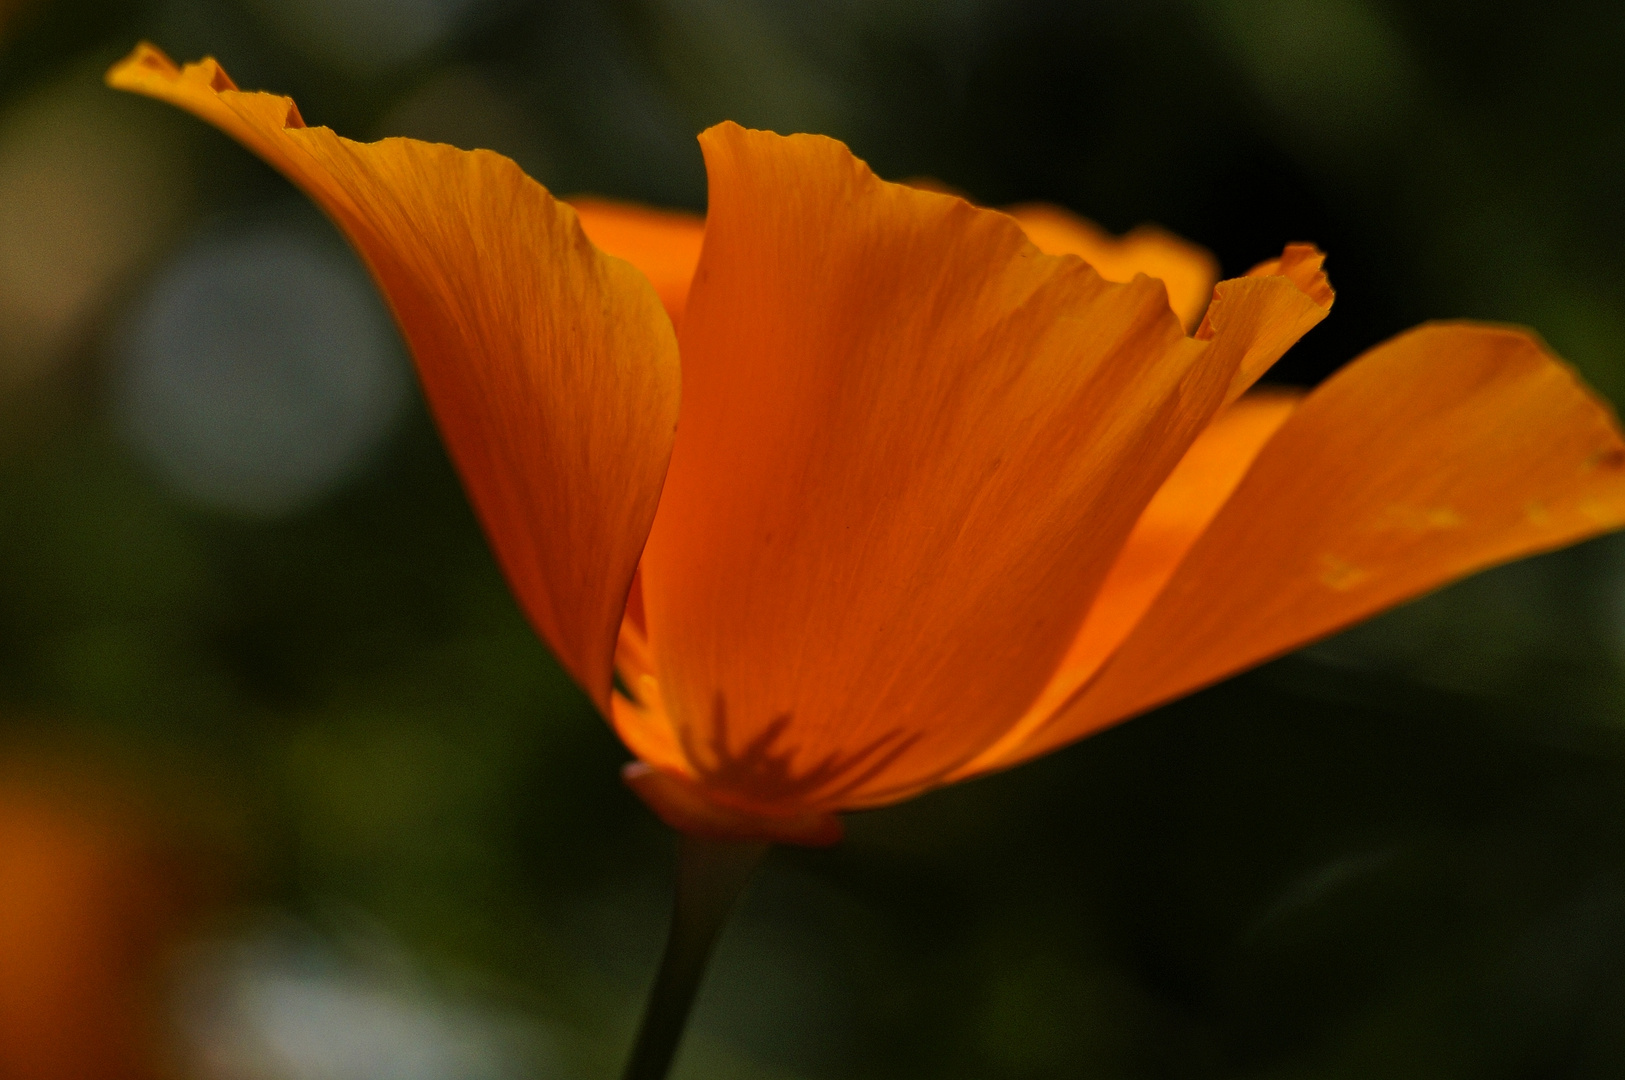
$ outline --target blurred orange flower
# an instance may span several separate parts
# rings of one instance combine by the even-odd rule
[[[718,125],[700,136],[711,184],[706,220],[587,200],[573,211],[499,155],[398,139],[362,145],[304,124],[289,98],[238,91],[214,61],[178,66],[146,45],[110,72],[111,85],[165,99],[208,120],[280,169],[328,212],[368,262],[401,323],[448,447],[516,595],[536,627],[638,757],[627,779],[672,826],[701,834],[818,843],[839,837],[838,811],[886,804],[1038,755],[1484,567],[1625,524],[1625,444],[1608,410],[1525,331],[1435,323],[1376,346],[1307,396],[1246,391],[1332,304],[1319,253],[1303,245],[1216,288],[1210,256],[1154,230],[1115,240],[1055,209],[985,210],[948,195],[880,181],[838,141]]]
[[[137,1080],[164,1075],[163,967],[170,952],[199,913],[202,896],[197,868],[168,844],[150,821],[111,785],[100,783],[85,762],[21,753],[9,744],[0,748],[0,959],[0,1077],[14,1080]]]

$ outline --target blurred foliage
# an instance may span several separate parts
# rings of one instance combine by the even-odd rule
[[[187,501],[130,447],[108,403],[126,321],[164,265],[209,228],[291,214],[289,187],[219,135],[157,106],[100,91],[99,71],[144,36],[181,59],[215,53],[242,84],[294,94],[306,119],[357,137],[406,134],[507,151],[549,187],[701,208],[705,181],[693,134],[718,119],[840,136],[886,176],[935,176],[990,204],[1052,199],[1118,230],[1152,219],[1212,247],[1232,274],[1302,238],[1327,248],[1339,305],[1274,377],[1309,384],[1385,336],[1432,316],[1533,324],[1605,392],[1625,399],[1625,214],[1615,193],[1625,153],[1625,8],[1613,3],[1471,4],[1458,0],[552,0],[36,0],[0,6],[0,739],[12,775],[71,809],[129,791],[166,852],[158,876],[193,882],[189,942],[140,983],[176,1074],[202,1077],[613,1076],[660,948],[673,844],[616,778],[625,753],[529,631],[508,596],[420,404],[336,491],[291,517],[236,516]],[[1490,573],[1018,771],[856,817],[838,848],[776,851],[722,947],[678,1075],[693,1077],[1617,1077],[1625,1056],[1625,545],[1607,540]],[[441,1049],[401,1059],[388,1019]],[[309,1009],[269,1009],[264,986],[303,988]]]

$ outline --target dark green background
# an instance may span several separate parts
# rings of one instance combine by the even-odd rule
[[[1625,1070],[1625,545],[1607,539],[1481,576],[1330,641],[1011,773],[849,819],[849,840],[828,851],[777,850],[723,944],[678,1075],[693,1077],[1608,1078]],[[549,186],[703,208],[704,179],[694,133],[720,119],[842,137],[885,177],[935,176],[990,204],[1047,198],[1120,230],[1150,219],[1211,247],[1231,275],[1301,239],[1322,245],[1339,302],[1276,375],[1309,384],[1370,345],[1425,318],[1464,316],[1530,324],[1604,392],[1625,396],[1625,5],[1335,0],[816,0],[643,0],[488,3],[429,53],[380,71],[326,53],[253,1],[39,2],[0,45],[0,109],[97,74],[143,36],[182,60],[213,52],[242,84],[294,94],[306,119],[357,137],[406,132],[508,150]],[[185,172],[176,219],[99,301],[47,370],[0,395],[0,701],[15,739],[118,765],[174,817],[177,835],[229,868],[231,902],[212,930],[292,918],[337,963],[524,1030],[525,1075],[612,1076],[659,952],[673,840],[617,781],[624,751],[530,633],[507,594],[421,405],[358,478],[310,510],[267,522],[188,505],[127,450],[107,416],[106,371],[120,313],[170,254],[207,224],[289,211],[291,189],[224,138],[151,102],[112,103]],[[400,130],[400,103],[448,71],[476,74],[496,104],[455,117],[459,130]]]

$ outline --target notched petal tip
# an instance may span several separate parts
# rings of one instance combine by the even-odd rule
[[[239,88],[213,56],[181,67],[160,49],[148,42],[142,41],[125,58],[112,66],[105,75],[106,84],[115,89],[151,93],[154,88],[180,83],[191,74],[209,90],[216,92],[235,91]]]
[[[1006,212],[1016,219],[1032,243],[1046,254],[1079,256],[1109,281],[1127,283],[1140,274],[1162,281],[1171,307],[1188,332],[1198,325],[1209,305],[1219,273],[1218,261],[1205,249],[1155,225],[1144,224],[1116,237],[1093,222],[1051,204],[1031,203],[1010,207]]]
[[[622,771],[623,781],[671,828],[688,834],[726,840],[761,841],[818,847],[833,845],[842,838],[844,831],[839,818],[831,813],[809,812],[781,817],[771,817],[748,813],[718,804],[708,797],[701,786],[688,779],[639,761],[627,764]]]
[[[1315,245],[1307,243],[1292,243],[1285,247],[1281,256],[1261,262],[1248,271],[1246,277],[1261,277],[1280,276],[1288,278],[1302,292],[1321,306],[1330,309],[1335,299],[1335,293],[1323,268],[1326,256]]]
[[[1260,263],[1242,277],[1220,282],[1214,289],[1213,301],[1194,337],[1207,341],[1246,326],[1247,343],[1226,398],[1232,403],[1248,390],[1293,344],[1328,315],[1336,296],[1322,267],[1326,256],[1311,244],[1288,244],[1280,257]]]
[[[229,112],[219,111],[220,95],[229,93],[242,94],[237,85],[213,56],[181,66],[154,45],[143,41],[124,59],[112,66],[103,79],[110,88],[143,95],[180,107],[219,127],[234,137],[242,139],[245,133]],[[260,94],[255,96],[280,105],[284,113],[276,120],[283,129],[303,129],[306,125],[294,101],[286,96]]]
[[[105,75],[107,85],[120,89],[129,89],[132,82],[145,77],[172,79],[180,74],[180,67],[163,52],[149,42],[142,41],[124,58],[112,66]]]

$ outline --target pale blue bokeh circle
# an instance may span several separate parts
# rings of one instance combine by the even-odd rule
[[[208,506],[258,517],[280,516],[307,508],[359,473],[387,438],[409,399],[410,375],[394,324],[373,285],[353,255],[315,225],[262,224],[213,232],[183,251],[154,281],[133,315],[115,373],[114,401],[118,422],[131,444],[178,494]]]

